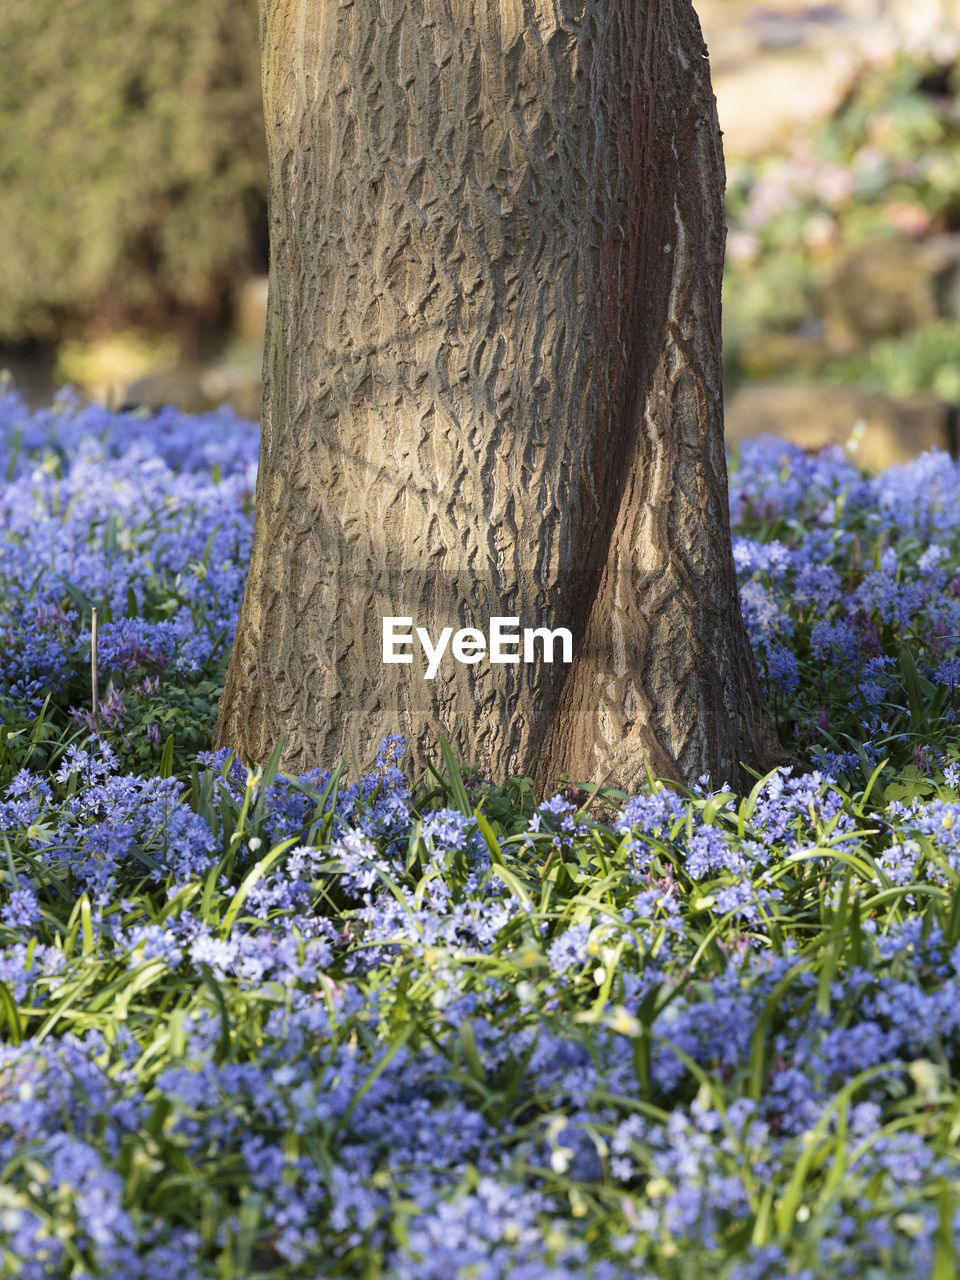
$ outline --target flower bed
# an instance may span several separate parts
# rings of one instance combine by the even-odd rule
[[[610,793],[583,812],[560,795],[538,805],[523,778],[495,787],[442,753],[433,773],[411,785],[397,766],[403,742],[388,738],[371,775],[353,780],[332,761],[295,780],[204,753],[249,551],[256,431],[231,417],[138,419],[71,404],[35,415],[9,394],[1,400],[0,739],[0,1257],[9,1276],[239,1277],[543,1278],[953,1276],[960,1206],[956,1148],[960,1059],[960,757],[956,721],[960,547],[957,466],[941,453],[868,480],[838,451],[812,458],[778,441],[749,445],[731,470],[731,504],[744,610],[783,739],[798,759],[739,798],[714,778],[690,794],[656,784],[637,798]],[[90,737],[89,608],[101,610],[102,732]]]

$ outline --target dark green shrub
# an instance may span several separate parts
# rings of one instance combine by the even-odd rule
[[[265,149],[259,87],[256,0],[27,0],[5,0],[0,9],[0,46],[3,50],[0,105],[0,342],[59,337],[72,320],[94,319],[110,325],[216,317],[232,277],[263,268],[265,232]]]

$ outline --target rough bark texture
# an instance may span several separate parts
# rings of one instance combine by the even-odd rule
[[[352,747],[364,763],[388,730],[408,734],[416,757],[434,751],[438,733],[495,779],[533,767],[542,783],[565,773],[579,782],[608,777],[629,790],[643,782],[645,761],[656,775],[737,781],[740,761],[764,767],[778,754],[739,610],[730,545],[722,424],[720,345],[723,161],[705,47],[690,0],[261,0],[263,79],[270,165],[271,275],[255,544],[216,740],[260,761],[283,736],[287,769],[332,763]],[[574,664],[460,665],[447,656],[435,681],[427,681],[417,645],[411,667],[381,663],[382,616],[411,616],[418,625],[486,628],[490,616],[519,616],[522,626],[569,627],[575,640]]]

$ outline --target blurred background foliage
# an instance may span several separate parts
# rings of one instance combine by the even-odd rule
[[[0,344],[58,340],[93,331],[114,332],[132,326],[173,332],[181,349],[192,355],[204,328],[228,316],[233,282],[266,267],[266,160],[259,86],[256,0],[4,0],[0,7],[0,190]]]
[[[832,111],[808,137],[796,138],[782,152],[731,166],[727,196],[729,226],[725,312],[727,368],[732,379],[768,376],[799,367],[840,380],[859,381],[898,397],[928,389],[948,400],[960,401],[960,100],[957,61],[899,54],[876,64],[863,64]]]
[[[695,0],[708,44],[728,167],[724,342],[728,442],[772,430],[809,447],[864,438],[860,463],[880,467],[934,445],[956,445],[960,399],[960,0],[765,0]],[[257,0],[0,0],[0,369],[11,366],[19,389],[40,404],[64,381],[110,406],[174,404],[194,413],[226,401],[246,417],[257,417],[267,266],[266,157],[260,101]]]

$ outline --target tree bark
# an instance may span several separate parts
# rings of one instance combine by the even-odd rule
[[[654,775],[738,781],[741,761],[763,769],[779,755],[740,613],[731,550],[723,442],[720,337],[724,167],[705,46],[690,0],[261,0],[263,82],[269,156],[271,265],[254,550],[218,723],[216,741],[262,761],[282,736],[287,769],[332,763],[352,748],[365,763],[385,732],[404,732],[420,761],[444,734],[460,757],[496,779],[533,768],[542,786],[564,774],[581,783],[607,778],[630,791]],[[463,665],[447,658],[429,682],[415,648],[412,666],[382,663],[381,618],[406,615],[435,635],[443,626],[486,628],[490,617],[517,616],[522,627],[567,627],[574,636],[574,662]]]

